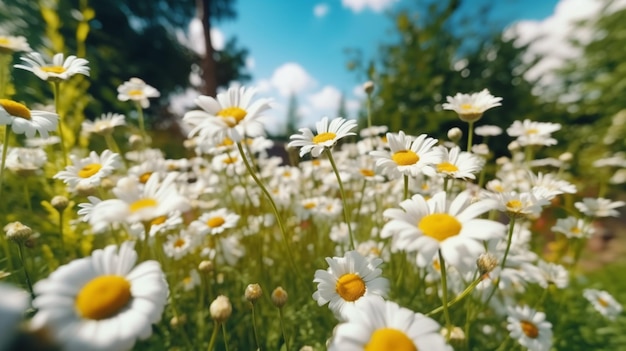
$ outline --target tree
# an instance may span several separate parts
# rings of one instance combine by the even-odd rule
[[[380,56],[368,64],[359,63],[355,66],[366,71],[368,77],[377,85],[373,95],[372,112],[373,124],[386,124],[393,133],[401,130],[414,134],[428,133],[438,137],[445,137],[447,130],[452,127],[460,127],[465,130],[465,126],[453,112],[441,110],[441,105],[448,96],[461,92],[466,94],[488,88],[494,95],[503,97],[503,107],[488,112],[478,124],[495,124],[506,128],[516,119],[533,116],[542,108],[541,104],[531,92],[532,84],[524,80],[523,75],[530,66],[523,63],[522,58],[525,48],[514,46],[512,40],[504,38],[499,31],[474,30],[476,23],[483,23],[479,20],[466,22],[458,16],[459,1],[449,1],[442,3],[434,3],[424,10],[403,10],[394,15],[397,42],[381,46],[378,51]],[[500,148],[504,151],[504,145],[500,142]]]

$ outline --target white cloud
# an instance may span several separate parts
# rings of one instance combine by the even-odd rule
[[[321,90],[309,96],[308,97],[308,101],[312,107],[316,110],[328,111],[334,114],[337,112],[342,94],[338,89],[332,86],[324,86]]]
[[[205,55],[206,49],[204,42],[204,30],[200,19],[195,17],[188,24],[187,34],[180,30],[176,31],[176,36],[179,42],[199,55]],[[212,45],[215,50],[222,50],[225,46],[225,35],[217,28],[213,27],[210,32]]]
[[[245,61],[245,67],[250,70],[254,69],[256,66],[256,62],[254,58],[252,57],[247,57]]]
[[[313,11],[315,16],[319,18],[321,18],[327,15],[329,11],[329,7],[328,5],[324,3],[320,3],[320,4],[315,5]]]
[[[553,15],[541,21],[531,20],[519,21],[507,29],[504,34],[506,38],[516,38],[516,45],[530,44],[524,58],[526,62],[530,62],[537,56],[543,57],[539,62],[527,72],[525,78],[529,80],[538,80],[539,87],[546,87],[556,82],[555,70],[563,66],[566,61],[581,56],[581,50],[573,46],[570,42],[573,38],[583,43],[592,40],[595,34],[591,29],[576,25],[577,21],[593,18],[599,14],[602,8],[602,2],[595,0],[561,0],[556,6]],[[613,10],[626,7],[626,0],[618,0],[612,5]]]
[[[288,96],[292,94],[297,94],[307,89],[315,86],[316,82],[312,76],[301,66],[298,63],[290,62],[282,65],[275,70],[270,80],[271,85],[278,90],[279,93],[283,96]]]
[[[368,8],[375,12],[380,12],[389,7],[398,0],[342,0],[342,5],[350,9],[354,12],[358,13],[367,8]]]

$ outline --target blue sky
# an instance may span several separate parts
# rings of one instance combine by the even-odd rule
[[[361,98],[355,88],[363,83],[355,72],[348,71],[346,67],[348,57],[344,52],[346,48],[357,48],[363,51],[365,59],[374,57],[379,44],[392,39],[393,22],[389,14],[396,10],[429,1],[401,0],[236,0],[237,19],[217,23],[216,44],[233,36],[237,37],[238,45],[249,49],[249,65],[253,78],[252,84],[259,88],[259,95],[274,98],[277,107],[270,113],[273,126],[284,124],[287,97],[291,91],[297,94],[304,126],[310,125],[325,115],[335,117],[340,93],[345,95],[350,113],[355,114]],[[465,0],[461,8],[464,15],[476,14],[480,6],[489,5],[492,11],[489,23],[482,23],[478,25],[502,29],[518,20],[541,20],[553,14],[558,0]],[[269,127],[270,131],[276,131],[278,127]]]

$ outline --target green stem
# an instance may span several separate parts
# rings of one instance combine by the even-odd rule
[[[446,340],[449,340],[451,331],[452,329],[452,325],[448,307],[448,298],[447,281],[447,277],[445,263],[441,250],[439,248],[438,253],[441,270],[442,280],[442,296],[443,310],[446,323],[446,327],[447,331]]]
[[[515,217],[511,217],[509,225],[507,244],[503,258],[501,264],[501,270],[503,270],[505,266],[508,255],[510,250],[515,223]]]
[[[257,347],[256,350],[259,351],[261,350],[261,345],[259,341],[258,333],[257,329],[256,320],[255,305],[254,303],[250,303],[252,304],[252,319],[253,329],[255,341]]]
[[[298,271],[298,267],[295,263],[294,259],[292,255],[292,250],[289,243],[287,233],[283,223],[279,212],[276,204],[271,195],[267,189],[262,182],[255,173],[246,157],[243,147],[240,141],[237,145],[238,149],[248,173],[251,175],[255,182],[261,189],[265,196],[269,201],[273,211],[281,232],[287,251],[287,255],[291,266],[294,271],[299,278],[302,278]]]
[[[409,198],[409,179],[408,175],[405,174],[403,177],[404,185],[403,199],[405,200]]]
[[[472,122],[468,122],[468,134],[467,151],[470,152],[471,152],[471,148],[473,144],[474,125],[474,121],[470,121]]]
[[[24,179],[23,182],[24,195],[28,211],[32,213],[32,205],[29,188],[28,183],[28,179]]]
[[[286,351],[289,351],[289,343],[284,325],[284,318],[282,308],[279,308],[279,314],[281,329],[283,337],[285,343]]]
[[[146,146],[147,139],[146,134],[144,120],[144,116],[143,109],[141,106],[140,102],[136,102],[136,106],[138,114],[138,120],[140,131],[140,132],[144,146]]]
[[[452,299],[448,301],[447,307],[449,308],[450,307],[458,302],[462,300],[471,293],[478,284],[482,281],[482,277],[480,277],[475,280],[461,293]],[[444,310],[444,306],[443,305],[439,307],[426,314],[426,316],[431,316],[440,312]]]
[[[350,238],[351,250],[355,250],[355,246],[354,235],[352,231],[351,221],[350,216],[350,212],[344,190],[343,183],[331,152],[330,148],[325,148],[324,150],[331,164],[331,166],[334,172],[338,182],[340,193],[343,203],[343,207],[344,219],[347,225]]]
[[[18,244],[18,248],[19,256],[23,269],[28,289],[33,300],[35,298],[35,296],[31,281],[28,271],[25,258],[24,259],[23,251],[23,247],[22,249],[23,244],[21,242],[19,243]]]
[[[68,157],[65,142],[64,132],[63,125],[64,121],[59,110],[60,104],[60,81],[55,81],[51,84],[53,84],[55,111],[59,117],[58,126],[58,132],[60,137],[60,141],[61,149],[63,157],[64,167],[68,166]]]
[[[216,322],[215,321],[213,330],[209,344],[208,351],[213,351],[217,337],[218,332],[220,325],[220,323]]]
[[[4,173],[5,167],[9,141],[9,126],[5,124],[5,132],[3,145],[2,154],[2,158],[0,166],[0,198],[2,198],[4,175]]]
[[[63,217],[63,211],[58,211],[59,213],[59,232],[61,248],[60,253],[61,251],[61,257],[65,259],[67,259],[66,253],[65,242],[64,234]]]
[[[11,64],[12,56],[11,54],[6,54],[0,53],[0,98],[5,98],[6,85],[9,80],[8,74],[9,70],[6,68]]]
[[[371,118],[371,98],[370,94],[367,94],[366,106],[367,108],[367,116],[368,130],[371,134],[372,123]],[[375,138],[375,136],[370,136],[373,138]]]
[[[225,348],[225,351],[229,351],[228,342],[227,334],[226,330],[226,326],[223,322],[222,324],[222,330]]]

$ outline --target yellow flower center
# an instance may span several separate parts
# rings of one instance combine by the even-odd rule
[[[415,164],[419,162],[420,158],[416,153],[411,150],[402,150],[395,152],[392,156],[392,160],[397,164],[402,166],[406,166]]]
[[[79,172],[78,170],[78,176],[82,178],[88,178],[96,174],[102,167],[102,165],[96,163],[92,163],[92,164],[85,165]]]
[[[454,217],[445,213],[436,213],[434,214],[426,215],[418,222],[418,227],[425,235],[433,238],[440,242],[459,234],[462,228],[461,223]]]
[[[226,136],[218,146],[223,146],[221,147],[230,146],[234,145],[234,144],[233,140],[227,137]]]
[[[147,182],[152,174],[152,172],[145,172],[139,176],[139,179],[140,183],[144,184],[147,183]]]
[[[64,67],[60,66],[44,66],[40,68],[42,69],[41,70],[45,72],[50,73],[60,74],[65,72],[66,70]]]
[[[571,232],[574,234],[579,235],[581,233],[581,229],[579,227],[575,226],[571,228]]]
[[[0,45],[5,45],[5,46],[9,44],[10,42],[8,38],[0,36]]]
[[[473,111],[475,109],[474,105],[465,103],[467,104],[463,104],[460,106],[461,110],[466,111]]]
[[[521,322],[520,320],[520,325],[523,332],[527,337],[534,339],[538,337],[539,335],[539,331],[537,327],[531,322],[526,320],[522,320]]]
[[[373,332],[367,345],[365,346],[364,351],[418,351],[418,349],[410,338],[403,332],[399,330],[391,328],[380,328]]]
[[[186,241],[184,239],[180,238],[178,238],[173,244],[174,247],[176,248],[180,248],[185,245]]]
[[[223,163],[226,164],[235,164],[237,161],[237,156],[230,156],[229,154],[229,156],[223,159]]]
[[[507,211],[514,212],[519,212],[522,210],[523,206],[522,202],[519,200],[515,199],[509,201],[505,204]]]
[[[366,291],[366,287],[365,283],[361,277],[356,274],[352,273],[348,273],[343,275],[337,280],[336,287],[336,291],[340,296],[344,300],[352,302],[357,300],[364,295]]]
[[[225,219],[223,217],[219,216],[215,217],[213,217],[207,220],[206,224],[211,228],[215,228],[220,227],[225,223]]]
[[[316,207],[316,204],[313,202],[308,202],[303,205],[303,207],[306,209],[312,209]]]
[[[540,133],[539,132],[539,130],[535,128],[530,129],[526,130],[526,134],[528,135],[532,135]]]
[[[136,212],[143,209],[150,207],[157,207],[158,203],[155,199],[149,198],[145,198],[136,201],[132,203],[129,207],[131,212]]]
[[[336,137],[336,134],[331,132],[325,132],[319,134],[314,137],[313,137],[312,141],[317,144],[319,144],[327,141],[332,140]]]
[[[598,297],[597,301],[601,306],[606,308],[607,306],[608,308],[609,304],[605,299],[599,298]]]
[[[15,101],[6,99],[0,99],[0,106],[10,115],[14,117],[20,117],[29,120],[31,119],[31,114],[29,109],[24,105]]]
[[[129,90],[127,94],[132,97],[139,97],[144,95],[144,94],[143,90],[138,89]]]
[[[160,216],[154,219],[149,223],[152,225],[158,225],[162,224],[167,220],[167,216]]]
[[[443,162],[437,165],[437,172],[442,173],[453,173],[458,171],[459,170],[458,167],[451,163],[447,162]]]
[[[131,285],[124,277],[115,275],[105,275],[94,278],[84,285],[76,296],[75,307],[79,315],[84,318],[95,320],[105,319],[113,316],[125,307],[130,301],[132,297],[131,292]]]
[[[222,117],[229,127],[233,127],[246,117],[247,113],[246,111],[238,107],[229,107],[219,111],[216,116]],[[233,117],[235,121],[233,123]]]
[[[283,176],[287,178],[291,177],[292,173],[289,171],[284,171],[283,174]]]
[[[373,170],[369,169],[360,169],[360,172],[363,176],[368,177],[372,177],[376,174],[375,173]]]

